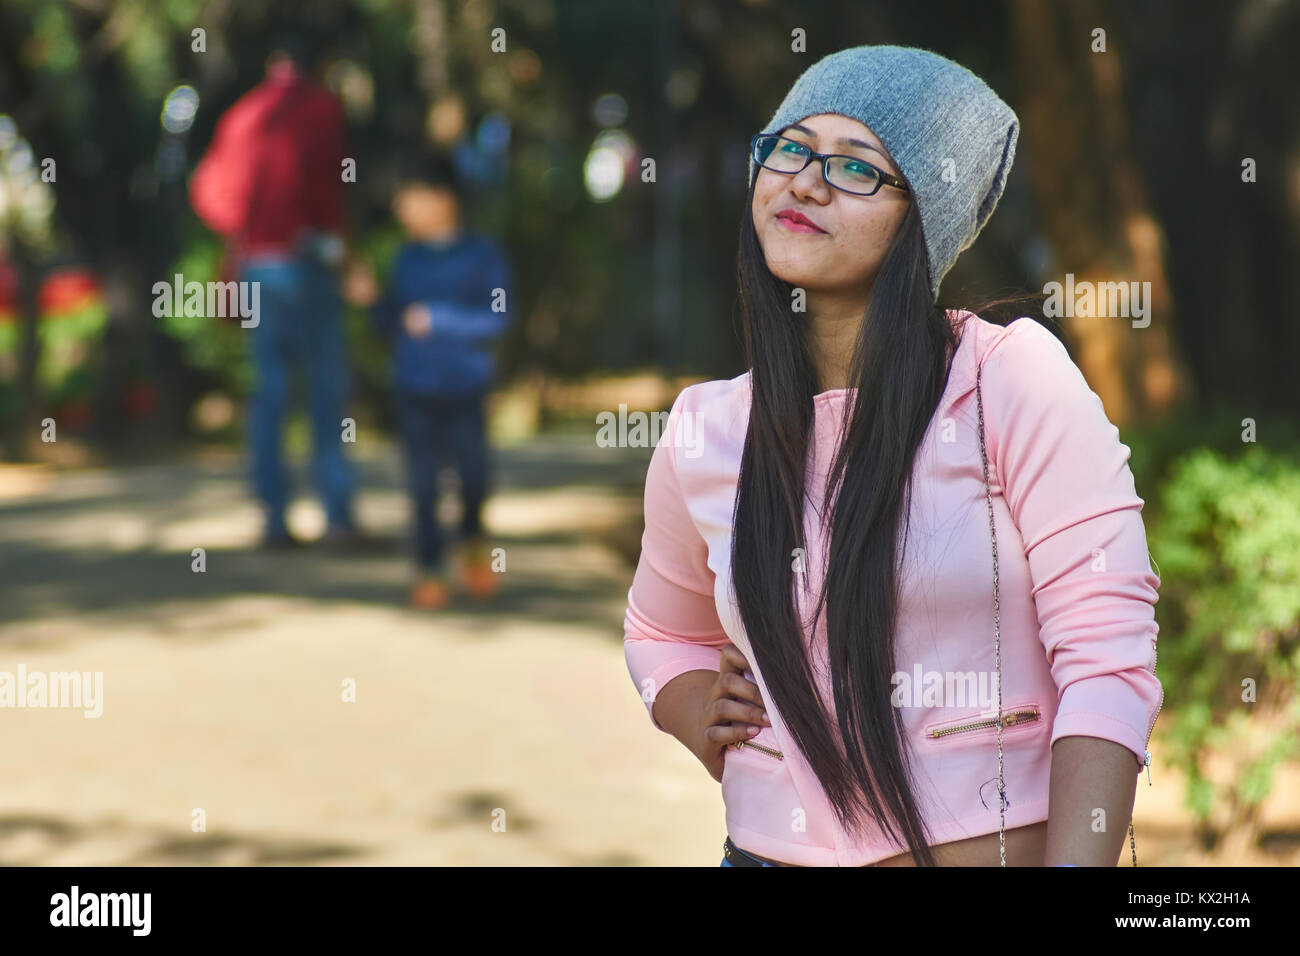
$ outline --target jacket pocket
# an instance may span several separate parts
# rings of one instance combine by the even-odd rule
[[[990,738],[997,739],[997,717],[976,714],[948,721],[933,723],[924,728],[924,737],[928,740],[937,743],[957,742]],[[1013,734],[1022,734],[1043,724],[1039,704],[1030,702],[1003,708],[1003,740]]]

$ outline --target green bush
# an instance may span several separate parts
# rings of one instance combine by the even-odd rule
[[[1187,805],[1197,814],[1207,835],[1211,813],[1216,807],[1223,813],[1219,835],[1252,829],[1281,762],[1300,753],[1300,507],[1300,457],[1253,446],[1234,456],[1203,447],[1178,457],[1170,467],[1148,527],[1149,544],[1160,578],[1158,672],[1166,691],[1161,731],[1171,762],[1187,775]],[[1227,757],[1233,768],[1226,780],[1209,778],[1204,761],[1211,753]]]
[[[180,343],[186,362],[192,367],[213,376],[229,394],[242,396],[250,393],[253,383],[253,372],[244,331],[238,323],[207,316],[187,316],[182,309],[178,314],[160,318],[164,331]],[[167,282],[175,274],[182,274],[186,281],[208,282],[217,280],[222,256],[222,243],[219,238],[205,232],[199,234],[186,247],[167,274]]]

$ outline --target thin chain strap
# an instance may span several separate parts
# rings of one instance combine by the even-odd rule
[[[985,437],[981,385],[982,365],[977,368],[977,402],[980,446],[992,549],[994,597],[995,662],[997,677],[998,710],[996,723],[997,737],[999,810],[1000,814],[999,835],[1000,866],[1005,867],[1005,809],[1006,803],[1004,775],[1002,693],[1000,646],[1000,615],[998,557]],[[1133,867],[1137,866],[1135,841],[1132,821],[1130,821],[1129,834]]]

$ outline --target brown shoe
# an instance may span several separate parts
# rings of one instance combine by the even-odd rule
[[[465,590],[475,599],[484,600],[495,594],[499,587],[499,574],[491,569],[490,544],[486,538],[477,538],[463,543],[461,557],[461,583]]]
[[[450,602],[451,596],[450,588],[444,576],[438,575],[421,575],[416,581],[412,588],[410,597],[411,605],[416,608],[426,610],[436,610],[446,608]]]

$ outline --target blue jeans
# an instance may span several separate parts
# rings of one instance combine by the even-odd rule
[[[488,492],[488,446],[485,431],[484,405],[486,393],[481,391],[460,395],[423,394],[399,389],[395,391],[397,420],[405,453],[415,529],[415,561],[424,572],[437,573],[445,569],[444,540],[437,519],[437,480],[439,471],[449,458],[455,462],[460,481],[462,512],[460,535],[463,540],[482,535],[481,511]]]
[[[281,445],[283,424],[289,413],[291,380],[300,373],[306,373],[314,475],[330,529],[352,528],[353,472],[342,448],[343,419],[350,388],[350,372],[342,303],[336,278],[328,268],[309,258],[276,261],[252,261],[241,270],[240,280],[259,283],[258,324],[245,330],[251,339],[256,382],[248,413],[252,484],[265,509],[267,535],[286,533],[285,515],[290,491]]]

